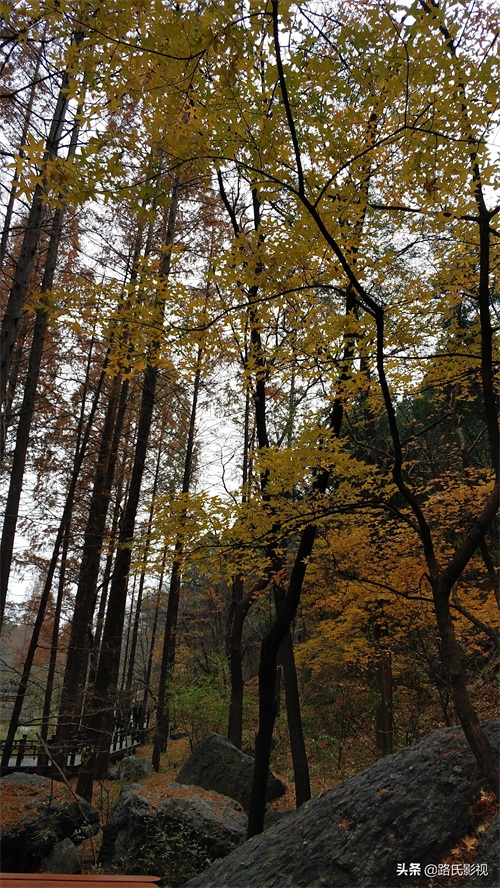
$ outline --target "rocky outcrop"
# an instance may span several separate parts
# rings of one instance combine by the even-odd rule
[[[312,888],[316,886],[326,888],[397,888],[411,884],[426,886],[431,882],[424,875],[426,865],[437,865],[467,832],[470,805],[478,798],[482,781],[475,762],[460,727],[437,731],[419,743],[380,760],[361,774],[353,777],[338,789],[327,790],[260,836],[253,839],[188,883],[189,888],[284,888]],[[498,748],[500,736],[499,723],[485,723],[485,730]],[[496,876],[480,876],[480,885],[497,885]],[[410,875],[410,864],[418,864],[422,875],[420,879]],[[406,875],[398,876],[398,864],[406,866]]]
[[[74,795],[70,789],[63,784],[44,777],[15,772],[0,779],[0,812],[2,859],[2,871],[21,872],[35,872],[44,858],[50,853],[56,844],[67,838],[77,844],[98,831],[100,824],[98,812],[84,800]]]
[[[210,733],[194,748],[192,754],[178,774],[176,780],[179,784],[194,785],[217,792],[236,800],[248,811],[250,799],[254,766],[254,758],[245,754],[218,733]],[[280,797],[286,790],[283,782],[270,773],[267,788],[267,800],[271,801]]]
[[[149,776],[152,772],[152,767],[150,762],[146,757],[126,756],[120,763],[118,770],[118,780],[125,783],[135,783]]]
[[[99,861],[105,867],[118,867],[126,874],[147,873],[159,875],[171,886],[184,884],[186,880],[208,866],[213,860],[226,856],[244,839],[246,830],[246,817],[240,805],[232,800],[196,787],[187,787],[171,783],[153,788],[142,785],[126,786],[122,790],[117,804],[105,829]]]

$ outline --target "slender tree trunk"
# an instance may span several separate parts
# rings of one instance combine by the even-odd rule
[[[109,549],[106,559],[103,572],[101,593],[99,601],[99,607],[95,627],[94,642],[91,653],[91,663],[90,670],[93,675],[91,683],[95,680],[95,670],[97,666],[98,655],[100,648],[102,633],[106,611],[108,594],[112,571],[113,561],[116,550],[116,541],[120,515],[122,507],[122,483],[123,479],[120,479],[116,499],[111,525],[111,530],[109,536]],[[128,494],[128,486],[123,499],[126,501]]]
[[[162,558],[162,562],[154,612],[152,631],[148,657],[143,698],[143,709],[146,710],[148,699],[151,694],[151,681],[153,657],[155,646],[161,600],[168,553],[168,549],[165,547]]]
[[[310,779],[300,711],[300,702],[291,635],[282,648],[285,661],[285,676],[288,723],[292,757],[296,782],[296,800],[298,806],[310,798]],[[268,369],[262,345],[260,330],[261,326],[255,307],[258,294],[261,269],[258,265],[255,274],[255,282],[249,289],[248,293],[251,353],[255,364],[255,379],[253,395],[256,434],[259,448],[265,451],[269,446],[267,423],[266,382]],[[231,666],[232,692],[229,730],[237,741],[241,736],[241,728],[238,722],[242,715],[241,634],[245,616],[253,598],[244,611],[233,598],[233,630],[231,634]],[[230,217],[235,235],[241,235],[238,220],[225,192],[222,176],[218,173],[219,187],[222,199]],[[257,188],[252,188],[252,197],[254,220],[254,229],[261,240],[261,208]],[[274,537],[266,549],[275,574],[282,565],[275,553],[276,547]],[[293,431],[293,392],[294,384],[292,379],[289,417],[287,433],[290,441]],[[269,501],[267,490],[268,474],[267,469],[260,478],[263,499]],[[274,530],[277,536],[280,532],[280,521],[276,520]],[[264,807],[262,811],[262,823],[265,807],[265,798],[267,783],[266,771],[264,791]],[[273,708],[272,726],[277,715]],[[272,728],[269,740],[269,756],[272,736]]]
[[[148,363],[144,375],[135,451],[128,498],[120,529],[118,545],[109,595],[108,608],[103,630],[101,648],[96,674],[92,710],[88,720],[88,728],[93,747],[86,765],[81,768],[77,786],[77,790],[81,796],[91,801],[94,776],[100,777],[106,773],[109,757],[109,748],[112,735],[114,706],[118,680],[122,638],[126,605],[127,584],[140,492],[145,465],[159,371],[155,365]],[[164,254],[161,271],[162,277],[166,280],[170,272],[171,250],[173,246],[179,196],[180,184],[177,179],[173,186],[165,241],[168,248]],[[158,306],[163,303],[158,296]]]
[[[242,661],[242,642],[244,621],[252,603],[252,598],[244,599],[244,589],[243,578],[238,573],[233,580],[228,645],[228,655],[230,679],[230,701],[228,723],[228,740],[240,750],[242,745],[244,687]],[[242,504],[246,503],[248,499],[249,447],[250,439],[250,389],[247,385],[245,404],[242,479]],[[247,364],[247,356],[245,352],[245,364]]]
[[[393,753],[393,714],[392,671],[391,655],[387,652],[382,652],[379,656],[376,668],[377,672],[377,684],[379,696],[379,701],[376,713],[376,739],[377,745],[384,756]]]
[[[23,317],[20,323],[15,347],[13,353],[7,384],[5,411],[3,421],[0,425],[0,468],[4,465],[6,450],[7,437],[8,431],[13,424],[14,417],[13,412],[13,408],[14,400],[27,339],[28,339],[28,329],[27,318]]]
[[[146,534],[146,539],[143,558],[134,620],[130,649],[126,686],[126,690],[129,694],[132,689],[137,645],[141,614],[142,601],[145,582],[150,544],[150,537],[152,529],[155,507],[155,500],[158,487],[161,463],[163,438],[163,428],[158,447],[158,453],[153,483],[151,503],[148,518]]]
[[[442,661],[448,678],[455,710],[470,746],[487,779],[489,785],[500,798],[498,758],[484,733],[468,692],[462,657],[455,632],[449,604],[450,591],[441,579],[433,587],[434,604],[442,645]]]
[[[261,833],[263,829],[266,804],[267,781],[269,770],[272,738],[276,716],[276,704],[274,692],[276,677],[277,660],[280,647],[290,629],[298,607],[307,566],[313,550],[317,529],[316,524],[309,524],[303,530],[288,584],[288,588],[271,627],[262,643],[259,671],[259,728],[256,740],[255,762],[248,822],[248,838]],[[334,402],[328,425],[337,438],[340,433],[343,416],[343,405],[341,397],[337,397]],[[353,338],[350,334],[346,339],[341,377],[341,383],[348,377],[353,351]],[[328,470],[320,470],[313,481],[313,490],[320,495],[326,491],[330,476]],[[348,316],[352,308],[353,294],[348,291],[346,299],[346,313]]]
[[[136,598],[137,574],[135,574],[133,579],[132,590],[130,598],[130,608],[127,623],[127,630],[125,638],[125,644],[123,652],[122,665],[122,671],[120,687],[120,698],[122,701],[125,690],[126,680],[129,657],[129,649],[131,638],[134,608]]]
[[[159,772],[161,753],[165,751],[168,739],[170,709],[171,683],[174,671],[178,615],[180,596],[182,563],[184,548],[184,536],[186,520],[186,512],[180,518],[180,529],[175,544],[170,585],[159,682],[156,727],[153,745],[152,763],[155,771]],[[182,488],[181,493],[185,496],[189,493],[192,477],[197,407],[201,378],[202,350],[200,346],[198,352],[191,410],[187,439]]]
[[[64,218],[65,207],[61,206],[55,210],[41,287],[42,306],[36,310],[35,324],[31,347],[28,371],[25,383],[24,394],[16,437],[16,441],[0,547],[0,629],[3,622],[21,494],[30,433],[34,412],[37,389],[48,319],[48,309],[43,296],[52,289],[55,274]],[[73,158],[77,146],[79,127],[78,114],[73,129],[67,159]]]
[[[242,636],[245,619],[253,601],[250,597],[243,597],[243,582],[241,576],[236,576],[233,582],[233,594],[231,628],[229,646],[230,685],[230,701],[228,727],[228,740],[241,750],[242,742],[244,687],[242,661]]]
[[[88,722],[89,735],[92,739],[93,747],[87,764],[81,767],[76,791],[89,801],[92,797],[93,778],[106,774],[113,724],[114,705],[118,681],[122,638],[126,604],[127,584],[140,490],[145,464],[149,434],[153,412],[158,371],[150,365],[145,369],[143,389],[132,475],[128,499],[120,530],[118,545],[109,595],[108,608],[103,630],[101,646],[95,681],[92,709]]]
[[[16,442],[12,466],[0,547],[0,628],[3,622],[19,508],[30,433],[34,411],[37,388],[48,316],[47,308],[44,307],[37,309],[29,363],[16,438]],[[55,213],[41,293],[45,293],[52,287],[63,220],[63,211],[61,207]]]
[[[0,408],[3,420],[5,416],[6,387],[15,342],[22,310],[26,299],[46,209],[45,200],[46,191],[44,185],[38,183],[35,188],[19,258],[16,267],[14,278],[0,332]],[[44,164],[57,155],[68,105],[68,96],[70,81],[69,72],[64,72],[44,156]]]
[[[66,761],[66,749],[68,742],[78,733],[81,706],[91,646],[91,626],[95,608],[100,561],[117,452],[126,404],[126,386],[121,383],[120,377],[114,377],[107,407],[98,456],[94,484],[84,537],[84,544],[77,588],[60,703],[58,729],[59,767]]]
[[[296,806],[298,808],[311,798],[310,776],[302,722],[299,689],[291,633],[289,629],[284,638],[278,655],[283,669],[287,718],[294,775]]]
[[[0,271],[2,270],[6,257],[9,237],[12,225],[12,221],[13,211],[19,177],[18,170],[16,169],[12,182],[7,206],[4,219],[4,224],[0,244]],[[22,147],[26,142],[31,122],[31,118],[36,91],[39,72],[42,55],[41,51],[36,53],[36,61],[32,76],[32,81],[23,121],[22,131],[20,140],[19,157],[24,157],[24,152]],[[46,36],[48,25],[46,21],[41,40],[42,47]]]
[[[70,535],[70,523],[68,522],[66,527],[63,541],[57,599],[55,607],[48,673],[44,697],[44,704],[41,723],[40,736],[42,747],[38,756],[37,773],[44,774],[48,761],[46,749],[49,738],[50,720],[52,705],[52,700],[56,670],[60,626],[62,606],[64,595],[67,557]]]
[[[1,762],[2,774],[5,773],[12,751],[12,746],[18,726],[24,700],[44,618],[51,591],[54,574],[58,563],[60,549],[70,521],[78,478],[87,448],[104,379],[104,371],[100,378],[89,415],[86,421],[83,434],[85,398],[82,403],[77,440],[77,446],[73,468],[65,503],[39,605],[38,611],[33,630],[15,700]]]
[[[272,738],[276,716],[275,684],[278,652],[295,616],[300,597],[307,564],[313,549],[317,529],[315,525],[308,525],[303,531],[291,575],[286,598],[270,629],[262,642],[259,672],[259,728],[256,740],[255,762],[248,822],[248,838],[261,833],[263,829],[266,804],[267,781],[269,772]],[[326,489],[327,473],[321,473],[321,482],[317,481],[316,490]]]

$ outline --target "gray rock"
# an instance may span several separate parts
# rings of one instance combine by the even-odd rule
[[[260,836],[253,838],[230,855],[187,883],[190,888],[304,888],[397,888],[409,885],[413,877],[397,875],[397,863],[420,863],[423,872],[426,864],[438,864],[467,832],[469,807],[479,795],[482,780],[461,728],[455,727],[435,732],[419,743],[380,760],[361,774],[351,778],[339,789],[327,790]],[[498,747],[500,736],[500,723],[487,722],[483,725],[491,741]],[[429,880],[423,876],[418,882],[419,886],[429,886]]]
[[[476,871],[468,880],[464,888],[480,888],[480,886],[495,886],[495,888],[500,884],[500,818],[498,815],[493,823],[488,827],[478,845],[474,862],[476,865],[481,864],[486,864],[487,870],[487,875],[481,875]]]
[[[2,867],[4,871],[21,872],[35,872],[44,858],[48,855],[56,844],[68,838],[77,844],[100,829],[99,813],[83,799],[77,797],[62,783],[47,778],[16,771],[0,780],[0,792]]]
[[[126,756],[120,763],[118,770],[118,778],[120,782],[129,783],[134,783],[149,776],[152,772],[152,766],[148,759],[144,757]]]
[[[254,766],[254,758],[243,753],[226,739],[217,733],[210,733],[194,748],[192,754],[178,774],[176,779],[179,784],[194,785],[220,793],[236,800],[248,811],[250,799]],[[280,780],[270,773],[267,788],[267,800],[271,801],[278,798],[285,793],[286,788]]]
[[[82,862],[74,844],[68,837],[55,845],[48,856],[44,861],[41,867],[41,872],[47,873],[66,874],[80,874],[82,871]]]
[[[128,874],[149,873],[162,876],[169,885],[181,885],[194,874],[198,873],[213,861],[230,853],[245,837],[247,819],[240,805],[232,800],[196,787],[184,787],[172,782],[158,792],[142,785],[127,786],[122,789],[118,802],[104,831],[99,863],[106,867],[118,867]]]

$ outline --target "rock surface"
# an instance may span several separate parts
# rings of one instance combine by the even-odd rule
[[[100,865],[118,867],[126,874],[149,873],[162,876],[169,885],[182,885],[189,877],[205,868],[213,861],[230,853],[245,837],[247,818],[240,805],[232,800],[196,787],[186,787],[170,782],[157,791],[145,785],[127,786],[123,788],[104,832],[99,861]]]
[[[152,767],[150,762],[146,757],[126,756],[120,763],[118,770],[118,778],[120,782],[129,783],[135,783],[149,776],[152,772]]]
[[[435,732],[417,744],[380,760],[361,774],[351,778],[339,789],[327,790],[260,836],[249,841],[230,855],[187,883],[190,888],[264,888],[312,888],[317,885],[327,888],[397,888],[411,884],[422,886],[430,885],[429,879],[397,875],[397,864],[419,863],[423,875],[425,864],[438,864],[466,833],[468,826],[468,809],[478,796],[482,782],[477,767],[460,728],[456,727]],[[500,724],[489,722],[484,725],[491,740],[498,748],[500,736]],[[498,885],[492,873],[481,877],[481,885]]]
[[[465,888],[480,888],[481,885],[487,884],[496,886],[500,885],[500,818],[498,815],[485,832],[477,848],[477,852],[475,860],[477,863],[486,864],[488,871],[488,878],[486,882],[484,876],[475,872],[466,883]]]
[[[226,739],[217,733],[210,733],[201,742],[196,745],[190,757],[181,769],[176,779],[177,783],[185,785],[194,785],[217,792],[236,800],[248,811],[250,799],[254,765],[254,758],[243,753]],[[278,798],[286,792],[283,782],[270,773],[267,790],[267,800],[271,801]]]
[[[84,800],[76,796],[63,784],[44,777],[14,771],[0,780],[0,812],[2,859],[2,870],[14,872],[35,872],[42,861],[58,842],[68,838],[77,844],[98,831],[100,824],[98,812]]]
[[[45,873],[66,874],[80,874],[82,871],[82,862],[75,845],[68,837],[54,846],[40,868],[41,872]]]

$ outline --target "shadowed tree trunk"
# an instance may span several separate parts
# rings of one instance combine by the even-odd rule
[[[242,745],[243,715],[244,686],[242,662],[243,656],[242,648],[243,628],[247,614],[254,600],[252,596],[245,596],[243,579],[240,575],[236,575],[233,581],[231,606],[229,618],[229,629],[227,647],[227,656],[229,664],[230,684],[230,701],[228,721],[228,740],[240,750]],[[248,498],[247,489],[249,478],[250,412],[250,387],[246,388],[245,405],[242,478],[242,504],[246,503]],[[247,363],[247,355],[244,362]]]
[[[100,377],[88,418],[84,420],[85,398],[82,403],[77,441],[81,443],[76,450],[73,468],[64,507],[42,593],[36,618],[14,704],[3,753],[1,766],[3,775],[8,764],[23,705],[43,623],[52,588],[52,584],[58,561],[61,546],[71,519],[76,488],[81,468],[94,425],[94,421],[105,376],[104,370]],[[82,435],[81,430],[85,425],[85,430]]]
[[[30,433],[34,412],[37,389],[48,319],[48,310],[44,297],[52,288],[55,274],[64,218],[65,207],[61,206],[55,210],[52,225],[41,288],[41,307],[37,308],[23,399],[17,431],[15,448],[7,498],[0,550],[0,629],[3,621],[21,494]],[[74,156],[78,140],[79,122],[74,123],[67,160]]]
[[[162,562],[155,604],[153,623],[146,670],[143,699],[143,710],[146,710],[149,696],[152,696],[151,687],[151,680],[153,660],[159,616],[161,599],[163,590],[163,583],[165,574],[167,559],[168,549],[165,547],[162,558]]]
[[[133,685],[135,662],[144,587],[147,570],[147,566],[150,544],[150,536],[152,530],[155,506],[155,500],[158,487],[162,455],[163,433],[163,428],[158,447],[158,453],[151,497],[151,504],[148,517],[146,536],[141,572],[130,646],[130,650],[125,690],[130,693]]]
[[[179,520],[180,529],[175,543],[169,592],[158,692],[156,727],[153,744],[152,764],[155,771],[159,771],[161,753],[165,751],[168,739],[171,685],[175,662],[176,639],[181,583],[181,577],[184,548],[184,535],[187,516],[185,510]],[[203,351],[199,346],[197,358],[190,417],[187,436],[183,478],[181,492],[184,497],[189,494],[193,470],[193,461],[197,408],[200,386]]]
[[[56,671],[57,657],[59,650],[59,639],[62,605],[64,597],[67,556],[70,536],[69,534],[70,526],[68,521],[66,528],[63,542],[57,598],[54,613],[53,629],[52,633],[48,673],[44,696],[44,703],[42,715],[40,733],[41,747],[38,758],[37,773],[43,775],[48,764],[48,758],[46,750],[49,738],[50,720],[52,705],[52,698]]]
[[[128,498],[120,528],[117,550],[109,594],[107,613],[103,629],[101,647],[95,681],[92,709],[88,719],[88,735],[92,746],[88,761],[81,767],[76,791],[89,801],[92,797],[93,778],[105,775],[107,769],[113,725],[115,697],[118,681],[122,638],[126,606],[127,584],[141,486],[145,465],[150,430],[152,421],[159,370],[155,364],[148,362],[144,375],[136,443]],[[162,277],[167,280],[170,270],[171,258],[178,204],[180,184],[177,179],[173,186],[168,216],[167,233],[165,241],[168,248],[164,254],[161,270]],[[158,303],[162,305],[162,298],[158,296]]]
[[[7,380],[21,315],[26,299],[46,210],[45,198],[47,190],[43,184],[38,183],[35,187],[19,257],[16,266],[14,277],[0,331],[0,407],[3,422],[5,415],[5,401]],[[57,155],[60,143],[69,102],[70,74],[66,70],[62,76],[61,84],[47,141],[43,162],[45,164]],[[84,35],[80,35],[76,42],[81,42]]]
[[[63,768],[68,743],[78,732],[81,708],[91,646],[91,627],[96,603],[99,568],[118,447],[126,405],[127,387],[118,376],[112,381],[98,455],[95,478],[84,537],[84,542],[70,635],[60,704],[57,734],[60,757],[59,766]]]
[[[37,50],[35,65],[32,76],[32,80],[29,95],[23,120],[23,125],[19,145],[18,155],[22,158],[26,155],[22,147],[26,143],[31,123],[31,119],[36,91],[38,85],[38,78],[42,56],[42,52]],[[4,222],[0,244],[0,272],[2,269],[6,258],[8,242],[11,229],[14,204],[16,196],[16,192],[19,180],[19,173],[16,167],[10,190],[9,197],[5,213]],[[48,22],[45,22],[44,29],[41,39],[41,46],[43,47],[48,28]],[[0,460],[2,451],[0,444]]]

